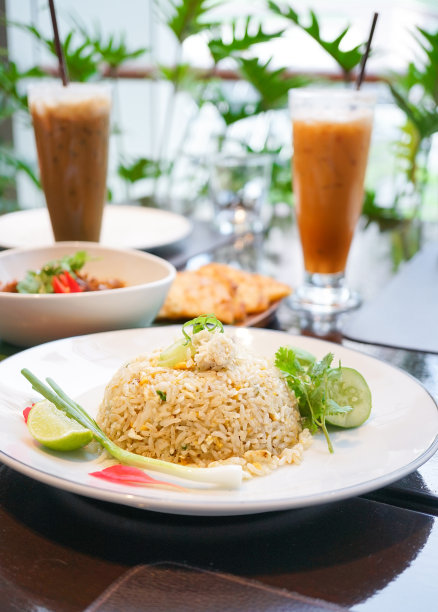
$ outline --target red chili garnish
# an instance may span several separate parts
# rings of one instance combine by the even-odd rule
[[[56,293],[67,293],[66,288],[61,282],[59,278],[55,276],[55,277],[52,278],[52,286],[55,294]]]
[[[33,404],[30,406],[26,407],[23,411],[23,416],[26,424],[27,424],[29,413],[32,408],[35,405]]]
[[[68,271],[66,271],[56,276],[54,276],[52,280],[52,286],[55,293],[71,293],[82,292],[82,288],[76,280],[72,277]]]
[[[174,487],[179,489],[183,489],[183,487],[167,482],[155,479],[148,475],[142,470],[135,467],[123,465],[115,465],[106,468],[100,471],[90,473],[90,475],[112,482],[134,485],[155,486],[159,485],[161,486]]]

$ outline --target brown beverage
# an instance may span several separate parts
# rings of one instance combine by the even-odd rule
[[[41,178],[54,235],[56,241],[68,240],[99,241],[106,193],[106,186],[111,100],[109,90],[106,86],[74,83],[65,87],[54,85],[45,85],[32,88],[29,94],[29,105],[33,121]]]
[[[345,285],[345,271],[352,238],[362,209],[364,182],[370,144],[375,98],[368,92],[345,89],[320,89],[306,88],[291,91],[289,96],[293,130],[293,184],[296,214],[304,260],[304,281],[297,289],[291,299],[291,307],[318,316],[313,321],[321,320],[328,315],[345,312],[360,305],[360,296]]]
[[[293,171],[297,221],[300,233],[306,272],[331,275],[345,270],[354,231],[362,209],[364,179],[366,170],[372,125],[371,113],[362,117],[333,121],[321,119],[295,120],[293,126],[294,142]]]
[[[354,232],[362,208],[364,185],[373,121],[374,97],[361,91],[306,89],[291,92],[290,97],[293,127],[293,162],[292,167],[297,221],[300,234],[306,272],[312,274],[336,274],[344,272]]]

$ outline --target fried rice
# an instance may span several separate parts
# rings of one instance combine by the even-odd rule
[[[242,465],[245,476],[262,475],[281,465],[301,462],[303,451],[310,445],[311,435],[307,429],[303,429],[295,397],[273,364],[268,360],[251,354],[228,334],[213,333],[205,330],[193,335],[192,341],[196,351],[193,357],[188,350],[186,360],[175,367],[162,367],[159,359],[160,351],[138,357],[127,363],[116,372],[106,387],[96,420],[104,431],[119,447],[137,454],[181,464],[204,467],[230,463]]]

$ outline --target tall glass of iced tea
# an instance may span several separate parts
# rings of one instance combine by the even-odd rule
[[[32,117],[37,148],[41,179],[54,236],[56,241],[68,240],[99,241],[106,191],[111,98],[109,86],[102,84],[71,83],[65,87],[58,83],[35,85],[29,89],[29,106]]]
[[[305,276],[303,285],[297,289],[292,299],[292,306],[298,309],[319,314],[332,314],[356,307],[360,301],[359,296],[345,286],[345,270],[353,236],[362,208],[365,176],[373,122],[374,96],[363,91],[306,88],[289,92],[289,101],[292,120],[293,148],[292,173],[296,216],[304,260]]]

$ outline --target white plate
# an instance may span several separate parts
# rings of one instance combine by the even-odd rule
[[[183,216],[163,210],[138,206],[108,204],[104,210],[101,238],[100,242],[106,246],[126,248],[150,249],[172,244],[186,237],[192,230],[192,223]],[[49,216],[46,208],[38,208],[10,213],[0,216],[0,246],[6,248],[38,246],[46,245],[54,242]]]
[[[240,490],[202,490],[178,491],[134,487],[98,481],[88,474],[98,468],[95,458],[82,451],[74,453],[54,453],[43,449],[30,437],[22,417],[22,411],[31,398],[37,397],[19,371],[25,366],[42,379],[50,376],[72,397],[77,399],[94,417],[105,385],[121,364],[132,357],[172,342],[180,326],[153,328],[110,332],[55,341],[22,352],[0,363],[0,459],[15,469],[35,479],[72,492],[104,500],[167,513],[206,515],[236,515],[303,507],[337,500],[365,493],[388,484],[415,470],[433,454],[438,445],[438,413],[436,404],[428,393],[414,378],[383,362],[337,345],[305,337],[295,337],[285,333],[259,329],[234,328],[233,332],[257,353],[272,356],[279,346],[290,344],[302,347],[320,357],[330,351],[345,365],[360,370],[369,383],[373,397],[373,409],[371,418],[359,429],[340,431],[332,434],[335,453],[330,456],[323,435],[316,435],[310,449],[306,451],[302,464],[282,467],[267,476],[246,481]]]

